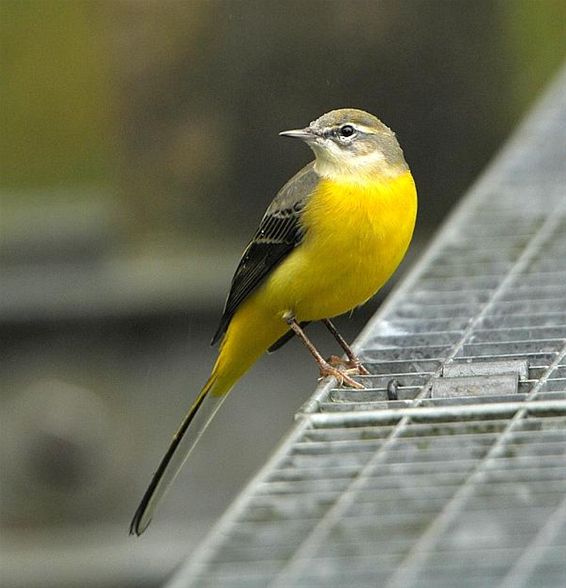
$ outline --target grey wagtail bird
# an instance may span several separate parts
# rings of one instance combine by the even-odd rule
[[[170,486],[234,384],[264,352],[276,349],[295,335],[303,342],[318,364],[322,376],[333,376],[342,384],[363,388],[349,374],[356,371],[360,374],[368,373],[328,319],[347,312],[366,302],[386,283],[403,259],[412,237],[417,212],[417,196],[414,181],[394,133],[375,116],[358,109],[339,109],[325,114],[303,129],[286,131],[279,134],[302,139],[312,150],[316,158],[288,181],[271,202],[236,269],[220,323],[211,343],[221,341],[219,353],[209,378],[189,409],[156,471],[131,522],[130,533],[140,535],[147,528],[157,504]],[[349,357],[342,366],[324,360],[304,332],[304,326],[313,321],[323,321]]]

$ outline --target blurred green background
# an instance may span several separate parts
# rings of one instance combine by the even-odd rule
[[[279,130],[303,126],[327,110],[352,105],[373,112],[396,131],[415,176],[420,196],[419,222],[411,257],[415,258],[446,213],[478,175],[565,58],[566,5],[562,0],[398,1],[280,1],[0,0],[0,215],[1,431],[1,574],[6,586],[156,586],[201,538],[234,495],[271,452],[316,384],[316,370],[302,349],[292,343],[260,362],[235,390],[145,537],[139,541],[126,537],[128,520],[181,415],[206,377],[216,352],[208,347],[237,259],[276,190],[312,157],[305,147],[277,137]],[[339,325],[352,338],[376,308],[377,300]],[[326,335],[314,329],[314,336],[328,353],[336,351]]]

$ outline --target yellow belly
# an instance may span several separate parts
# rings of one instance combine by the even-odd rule
[[[299,320],[317,320],[342,314],[364,303],[384,285],[399,265],[410,243],[416,218],[417,202],[416,190],[411,174],[407,172],[397,178],[369,184],[340,183],[328,180],[322,180],[304,211],[303,222],[306,232],[305,240],[273,273],[261,290],[260,298],[280,317],[289,312]]]
[[[346,312],[363,303],[380,289],[399,265],[410,243],[416,216],[417,200],[415,186],[409,172],[395,179],[364,186],[326,181],[322,181],[306,207],[303,220],[306,231],[305,240],[274,271],[262,286],[247,299],[236,312],[223,339],[220,352],[211,377],[212,394],[225,394],[237,379],[242,376],[262,353],[289,329],[284,319],[290,314],[300,321],[312,321],[335,316]]]

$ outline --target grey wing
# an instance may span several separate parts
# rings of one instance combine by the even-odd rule
[[[252,240],[245,250],[234,275],[219,326],[210,344],[215,344],[225,332],[235,312],[242,303],[267,277],[303,239],[305,232],[299,220],[302,212],[319,180],[312,162],[295,175],[279,192],[268,208]]]

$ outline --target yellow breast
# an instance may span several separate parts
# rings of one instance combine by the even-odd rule
[[[400,176],[362,184],[322,179],[304,211],[302,221],[306,231],[305,240],[274,272],[266,285],[268,297],[275,305],[277,312],[290,312],[299,320],[317,320],[342,314],[364,303],[379,290],[395,271],[405,254],[411,239],[416,218],[417,200],[415,184],[409,171]]]

